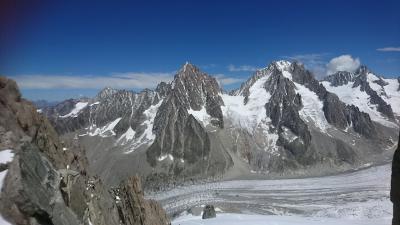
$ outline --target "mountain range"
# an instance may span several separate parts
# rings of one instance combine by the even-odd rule
[[[89,172],[99,174],[107,185],[114,186],[131,175],[138,174],[144,177],[144,186],[151,188],[158,188],[179,183],[192,182],[199,180],[245,178],[260,177],[265,178],[310,176],[332,174],[388,161],[395,147],[400,121],[400,79],[387,79],[375,74],[363,65],[354,72],[341,71],[319,80],[299,62],[282,61],[274,61],[266,67],[258,70],[236,90],[226,93],[216,79],[189,63],[184,64],[171,83],[160,82],[154,90],[147,89],[137,92],[105,88],[92,98],[70,99],[51,106],[40,108],[39,112],[47,117],[65,142],[84,146],[89,164]]]

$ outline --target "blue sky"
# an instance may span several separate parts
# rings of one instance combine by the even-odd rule
[[[82,95],[92,96],[104,85],[136,90],[153,87],[161,80],[170,80],[176,70],[188,60],[205,71],[218,77],[226,89],[235,88],[252,74],[256,68],[264,67],[273,60],[286,59],[297,59],[303,62],[320,77],[326,75],[326,65],[334,58],[344,55],[350,55],[339,63],[365,64],[379,74],[389,77],[400,76],[400,1],[306,1],[142,1],[63,1],[59,0],[35,5],[12,5],[8,20],[2,24],[2,33],[0,37],[0,73],[17,80],[26,98],[33,99],[59,100]]]

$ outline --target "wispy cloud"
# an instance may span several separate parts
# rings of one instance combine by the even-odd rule
[[[206,64],[198,66],[202,69],[209,69],[217,67],[217,66],[218,65],[214,64],[210,63],[212,64]]]
[[[257,70],[258,68],[254,66],[248,65],[244,65],[236,66],[232,64],[229,64],[231,65],[227,65],[229,66],[227,67],[230,72],[252,72]]]
[[[100,89],[106,87],[110,87],[122,89],[149,88],[154,88],[160,81],[170,82],[173,78],[173,73],[145,73],[128,72],[124,73],[113,73],[108,76],[95,76],[91,75],[77,76],[55,75],[44,75],[40,74],[28,75],[19,75],[11,77],[16,80],[19,86],[24,89]]]
[[[216,74],[214,75],[213,75],[218,81],[220,84],[225,85],[229,85],[243,82],[246,79],[234,77],[230,77],[223,74]]]
[[[289,56],[284,56],[284,58],[301,62],[302,63],[306,66],[306,68],[312,71],[318,79],[322,78],[327,75],[326,74],[326,69],[327,59],[326,59],[329,54],[327,53],[312,53],[308,54],[300,54]]]
[[[388,52],[400,52],[400,47],[383,47],[385,48],[380,48],[376,49],[377,51]]]

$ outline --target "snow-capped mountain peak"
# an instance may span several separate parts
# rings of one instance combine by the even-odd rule
[[[71,117],[57,117],[53,120],[60,133],[74,132],[80,137],[85,139],[98,138],[110,141],[112,147],[102,154],[104,158],[115,157],[119,160],[134,157],[145,157],[136,162],[159,173],[167,173],[174,177],[187,176],[191,177],[219,175],[239,162],[245,164],[238,167],[264,173],[284,173],[307,167],[328,164],[334,168],[336,164],[356,165],[369,157],[364,151],[372,154],[376,149],[387,148],[391,141],[385,140],[380,135],[380,129],[390,129],[383,131],[390,133],[396,122],[388,117],[390,113],[389,105],[400,105],[399,84],[397,80],[388,80],[375,75],[364,67],[358,73],[338,72],[319,82],[301,63],[282,60],[270,63],[267,67],[256,71],[239,89],[229,94],[223,93],[216,79],[203,72],[193,64],[185,63],[179,70],[170,84],[161,82],[154,90],[144,90],[139,93],[106,88],[85,106],[74,100],[68,102],[68,107],[55,107],[66,109],[56,115],[67,115],[72,111]],[[362,143],[367,140],[370,145],[364,146],[363,153],[355,147],[355,143]],[[112,168],[126,175],[126,165],[120,164]],[[96,147],[88,146],[92,154],[98,154]],[[120,157],[118,151],[125,153]],[[349,96],[340,96],[346,92]],[[384,126],[376,126],[379,122]],[[107,179],[115,180],[114,176]]]
[[[395,79],[386,79],[376,74],[363,65],[358,68],[354,73],[346,72],[338,72],[327,77],[321,82],[328,91],[332,92],[339,96],[339,98],[347,104],[357,106],[361,111],[370,114],[371,119],[386,126],[394,127],[398,127],[396,120],[400,117],[400,108],[398,103],[400,99],[400,94],[397,90],[399,86],[399,82]]]
[[[280,61],[276,61],[272,63],[272,64],[276,65],[278,70],[282,71],[286,71],[289,70],[290,67],[292,63],[290,61],[284,60],[278,60]]]

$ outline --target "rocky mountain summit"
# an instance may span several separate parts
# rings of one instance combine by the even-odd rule
[[[365,67],[360,67],[355,73],[339,72],[319,81],[299,62],[277,61],[257,71],[238,89],[228,93],[223,92],[216,79],[189,63],[184,64],[171,83],[160,83],[154,91],[146,89],[138,93],[124,90],[105,89],[92,99],[69,100],[52,107],[43,108],[42,113],[47,116],[64,139],[79,143],[85,147],[91,173],[97,173],[109,185],[115,185],[136,172],[146,178],[144,185],[158,188],[167,184],[191,182],[196,180],[247,177],[292,177],[330,174],[388,160],[397,138],[400,99],[399,82],[395,79],[385,79],[375,75]],[[69,110],[63,111],[56,109],[66,107],[74,100]]]
[[[144,199],[139,178],[135,177],[122,181],[120,185],[111,189],[105,186],[98,177],[89,173],[85,150],[76,142],[69,142],[61,139],[48,121],[43,115],[39,114],[33,104],[23,99],[15,82],[4,77],[0,77],[0,185],[1,191],[0,200],[1,224],[69,225],[96,224],[104,225],[123,224],[127,225],[140,224],[169,224],[169,219],[159,204],[154,201]],[[72,116],[76,115],[71,106],[75,107],[79,102],[74,100],[70,100],[52,110],[58,113],[57,109]],[[72,123],[66,130],[72,130],[76,124]]]
[[[399,79],[387,79],[375,74],[365,66],[362,66],[353,73],[347,72],[338,72],[327,77],[321,82],[325,87],[332,92],[336,93],[345,103],[354,105],[358,107],[363,111],[371,115],[372,119],[381,123],[385,121],[398,123],[400,112],[399,104],[398,103],[400,99],[399,84],[400,83]]]

